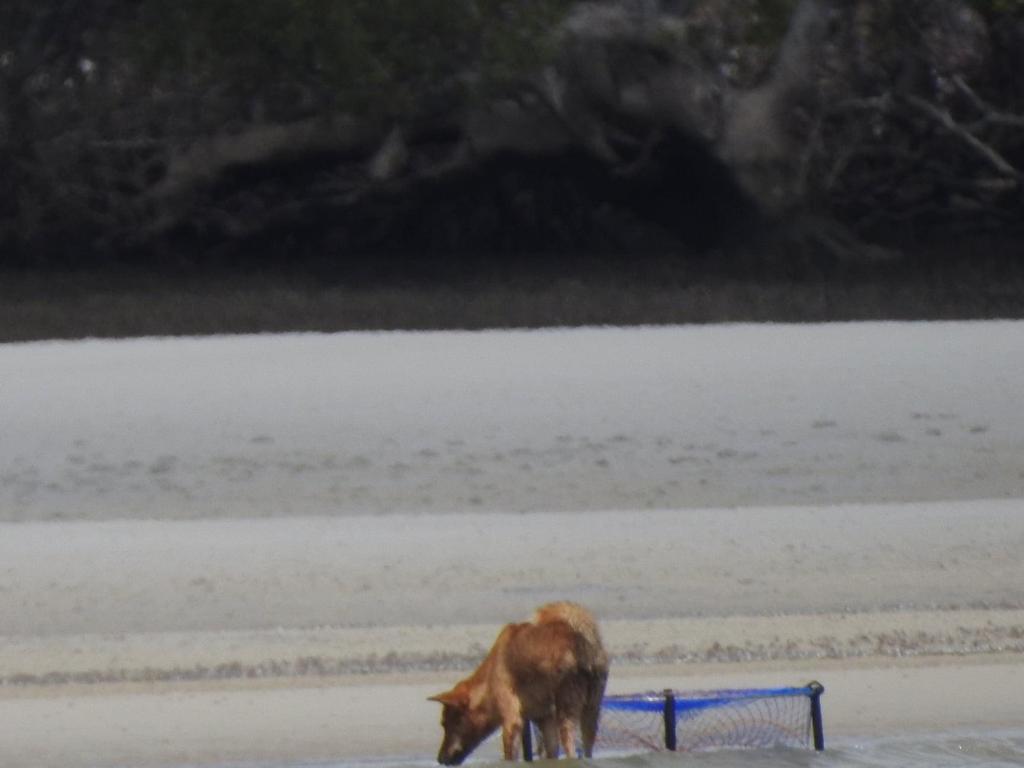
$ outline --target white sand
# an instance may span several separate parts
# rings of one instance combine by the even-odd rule
[[[0,568],[9,587],[0,591],[0,608],[6,634],[41,635],[116,632],[154,632],[285,627],[435,625],[496,622],[528,614],[538,603],[561,596],[581,600],[607,619],[876,610],[883,609],[1024,606],[1024,503],[1009,500],[922,504],[624,512],[393,516],[248,520],[67,522],[0,525]]]
[[[1019,398],[1024,374],[1024,323],[987,322],[595,329],[538,332],[298,335],[0,345],[0,519],[12,520],[349,514],[370,512],[524,511],[714,507],[1024,497],[1024,412]]]
[[[499,626],[553,597],[578,599],[595,608],[616,659],[613,690],[773,685],[822,680],[828,735],[1019,726],[1024,688],[1024,323],[958,323],[684,328],[473,334],[370,334],[0,345],[0,575],[0,762],[0,766],[150,766],[411,756],[429,761],[438,741],[437,710],[423,698],[452,682],[487,648]]]

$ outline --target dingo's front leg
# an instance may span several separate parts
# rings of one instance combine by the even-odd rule
[[[522,719],[504,723],[502,730],[503,756],[505,760],[513,761],[518,760],[520,740],[522,734],[523,724]]]

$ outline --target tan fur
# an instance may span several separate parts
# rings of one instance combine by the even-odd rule
[[[437,762],[447,765],[458,765],[490,734],[501,727],[504,758],[516,760],[524,721],[534,721],[541,730],[544,755],[557,758],[560,745],[567,756],[575,756],[575,728],[579,724],[584,755],[591,756],[608,672],[608,661],[594,617],[584,607],[568,602],[558,602],[539,607],[530,622],[507,625],[499,634],[490,652],[473,674],[458,683],[450,690],[430,698],[443,704],[442,723],[444,735]]]

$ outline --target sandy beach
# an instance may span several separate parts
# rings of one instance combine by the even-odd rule
[[[828,738],[1018,726],[1024,703],[1024,609],[1020,605],[1024,513],[1015,501],[832,508],[775,508],[644,513],[662,535],[627,535],[638,513],[426,516],[268,520],[51,522],[0,525],[0,557],[6,578],[0,604],[9,633],[0,639],[0,738],[5,766],[155,766],[429,758],[439,737],[436,707],[425,700],[471,669],[505,619],[525,616],[533,604],[560,595],[588,601],[606,618],[602,628],[614,659],[611,692],[790,685],[823,680]],[[522,528],[559,531],[558,540],[519,551],[502,545]],[[446,563],[443,539],[478,542],[481,558],[471,563]],[[457,614],[481,617],[476,623],[459,624]],[[766,543],[769,530],[787,533]]]
[[[848,740],[897,733],[1021,728],[1024,709],[1024,524],[1024,324],[999,322],[688,328],[469,334],[357,334],[0,345],[0,736],[0,766],[9,767],[292,765],[368,760],[431,761],[440,737],[437,707],[424,699],[468,672],[503,625],[551,598],[579,599],[598,614],[613,659],[612,692],[788,685],[822,681],[827,737]]]

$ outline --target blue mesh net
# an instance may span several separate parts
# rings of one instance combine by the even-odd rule
[[[818,683],[802,687],[692,691],[667,691],[636,694],[605,696],[594,755],[668,750],[693,751],[721,748],[820,748],[824,742],[819,729],[816,739],[813,713],[816,699],[824,691]],[[533,744],[540,745],[540,733],[534,730]]]
[[[719,748],[757,748],[790,747],[807,748],[814,745],[812,701],[822,691],[816,685],[797,688],[747,689],[682,692],[678,691],[608,696],[604,700],[595,751],[643,751],[673,749],[685,751]],[[668,722],[674,722],[674,740],[665,730]],[[667,707],[674,714],[666,716]]]

